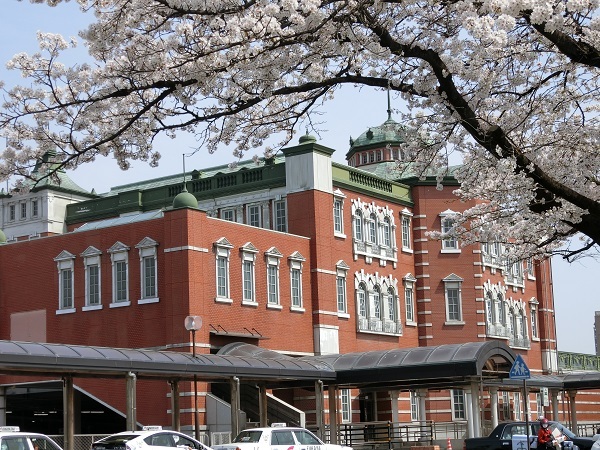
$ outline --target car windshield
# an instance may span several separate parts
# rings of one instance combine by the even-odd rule
[[[235,443],[258,443],[263,432],[259,430],[245,430],[240,433],[233,441]]]
[[[569,438],[571,439],[577,436],[570,430],[561,424],[559,423],[552,423],[550,427],[552,430],[557,429],[560,431]]]
[[[139,435],[133,434],[120,434],[116,435],[110,436],[100,440],[96,444],[104,445],[108,445],[123,444],[135,438],[139,437]]]

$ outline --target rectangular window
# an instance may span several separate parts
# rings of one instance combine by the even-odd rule
[[[458,250],[458,240],[454,237],[448,237],[442,240],[442,250]],[[442,232],[447,233],[451,232],[454,226],[454,220],[447,218],[442,218]]]
[[[127,261],[116,261],[114,265],[115,285],[115,302],[124,302],[128,301],[128,291],[127,287],[128,283],[127,276]]]
[[[351,406],[350,389],[340,389],[341,403],[341,415],[342,423],[347,423],[351,422]]]
[[[249,302],[254,302],[254,265],[252,261],[246,260],[243,263],[243,300]]]
[[[20,203],[20,217],[21,219],[25,219],[27,216],[27,204],[25,203]]]
[[[153,256],[143,257],[143,269],[144,273],[143,288],[143,298],[153,298],[157,296],[156,289],[156,260]]]
[[[259,227],[261,226],[261,220],[260,215],[261,209],[259,205],[252,205],[248,206],[248,224],[252,226]]]
[[[99,265],[95,264],[93,265],[89,265],[86,267],[87,271],[87,294],[88,294],[86,303],[88,306],[99,305],[100,303],[100,270]]]
[[[345,313],[347,312],[346,287],[346,277],[338,275],[336,278],[337,302],[337,306],[338,312]]]
[[[228,298],[228,262],[227,257],[223,256],[217,256],[217,296],[223,298]]]
[[[414,322],[414,307],[413,290],[412,285],[406,287],[405,290],[406,317],[406,321],[409,322]]]
[[[222,219],[230,221],[235,222],[235,210],[233,209],[225,209],[221,210],[221,217]]]
[[[272,305],[279,305],[278,286],[278,267],[275,265],[268,265],[267,269],[267,273],[268,303]]]
[[[410,217],[404,216],[402,218],[402,248],[405,249],[410,249],[411,247],[410,243],[411,237],[410,223],[411,223]]]
[[[531,318],[531,329],[532,337],[535,338],[539,338],[538,334],[537,315],[537,309],[535,308],[531,308],[530,314]]]
[[[39,205],[38,200],[32,200],[31,205],[31,213],[32,217],[37,217],[39,213],[38,206]]]
[[[509,392],[505,391],[502,391],[502,413],[503,415],[502,420],[510,420],[511,418],[510,412],[511,414],[510,401]]]
[[[461,321],[460,292],[458,286],[447,286],[446,293],[447,300],[448,318],[449,321]]]
[[[301,277],[301,271],[296,268],[292,268],[290,273],[291,279],[291,285],[292,307],[302,308],[302,300]]]
[[[535,278],[534,267],[533,259],[532,258],[528,258],[526,261],[526,268],[527,274],[529,278]]]
[[[522,411],[521,406],[520,392],[514,392],[514,415],[515,415],[514,419],[517,420],[521,420],[522,416],[521,411]]]
[[[9,205],[9,220],[14,221],[16,217],[16,208],[14,204],[10,204],[12,205]]]
[[[466,420],[465,401],[465,397],[464,390],[460,389],[453,389],[452,392],[452,412],[453,420]]]
[[[61,277],[61,298],[60,309],[68,309],[73,308],[73,273],[72,269],[62,269],[60,273]]]
[[[274,218],[275,230],[282,232],[287,232],[286,206],[286,200],[279,200],[274,202]]]
[[[343,209],[343,201],[340,199],[334,199],[334,232],[342,234],[343,232],[343,219],[342,215]]]
[[[419,421],[420,417],[419,416],[419,399],[417,393],[414,391],[410,391],[410,401],[411,421],[415,422]]]

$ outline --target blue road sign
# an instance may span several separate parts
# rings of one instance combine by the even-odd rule
[[[523,380],[530,379],[531,377],[530,371],[526,364],[521,355],[517,355],[517,356],[510,370],[509,375],[509,379]]]

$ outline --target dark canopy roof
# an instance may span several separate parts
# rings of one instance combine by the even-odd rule
[[[131,371],[139,378],[186,378],[191,379],[194,374],[205,380],[225,379],[235,376],[246,379],[275,380],[317,380],[335,380],[335,372],[326,363],[289,358],[258,358],[250,356],[228,356],[201,354],[194,357],[190,354],[182,352],[126,349],[58,344],[6,341],[0,341],[0,372],[18,374],[35,374],[39,375],[66,374],[83,377],[123,377]]]
[[[426,347],[409,348],[306,357],[300,359],[333,367],[337,375],[335,384],[358,386],[365,388],[383,388],[393,386],[431,386],[454,385],[467,382],[472,378],[496,378],[506,377],[515,359],[515,353],[502,341],[487,341]],[[219,354],[228,355],[261,357],[265,351],[250,344],[237,343],[220,350]]]

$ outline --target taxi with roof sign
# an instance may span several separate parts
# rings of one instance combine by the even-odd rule
[[[0,450],[62,450],[58,444],[49,437],[43,434],[28,432],[21,432],[18,426],[0,426]]]
[[[284,423],[273,423],[271,427],[261,428],[252,428],[244,430],[229,444],[215,445],[212,450],[352,450],[351,447],[325,443],[309,430],[299,427],[289,427]]]
[[[176,431],[168,430],[163,430],[161,426],[145,426],[142,430],[136,431],[127,431],[114,434],[94,442],[91,447],[91,450],[173,450],[175,447],[183,450],[212,450],[211,448],[185,434]]]

